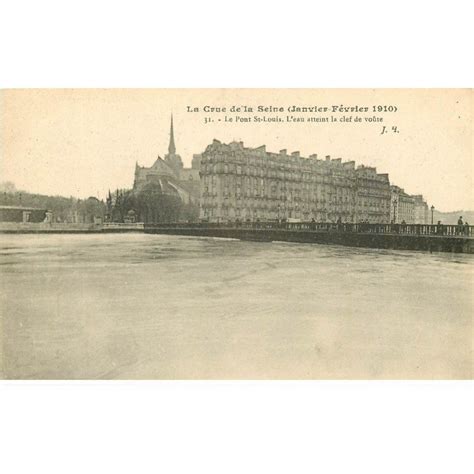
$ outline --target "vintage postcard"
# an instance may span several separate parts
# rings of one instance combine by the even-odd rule
[[[474,228],[471,89],[30,89],[0,91],[0,379],[472,379]]]

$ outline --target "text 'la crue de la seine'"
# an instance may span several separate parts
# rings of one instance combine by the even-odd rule
[[[280,106],[272,106],[260,105],[256,106],[240,105],[242,106],[233,105],[229,107],[225,106],[214,106],[206,105],[202,107],[197,107],[187,106],[187,112],[223,113],[274,113],[288,112],[291,113],[323,113],[327,112],[334,113],[353,113],[376,112],[397,112],[398,108],[393,105],[349,106],[342,104],[337,105],[323,106],[301,106],[291,105],[286,107]]]
[[[303,106],[291,105],[287,107],[263,105],[251,106],[247,105],[217,106],[206,105],[202,107],[186,105],[186,112],[193,113],[205,113],[209,115],[203,117],[203,124],[211,124],[216,122],[235,123],[262,123],[266,122],[279,123],[302,123],[306,122],[323,123],[384,123],[383,113],[394,113],[398,111],[397,105],[350,105],[338,104],[340,105],[312,106]],[[398,126],[383,126],[379,133],[384,135],[390,132],[399,133]]]

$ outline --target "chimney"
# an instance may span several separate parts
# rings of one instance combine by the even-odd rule
[[[286,155],[287,154],[287,150],[285,149],[281,149],[279,153],[282,155]]]
[[[325,159],[327,163],[328,162],[329,162],[331,158],[330,155],[326,155]]]
[[[299,157],[300,156],[300,152],[299,151],[295,151],[290,154],[295,157]]]

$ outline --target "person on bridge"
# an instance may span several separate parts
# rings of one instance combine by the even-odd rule
[[[439,235],[443,235],[443,226],[440,220],[437,223],[437,234]]]
[[[458,225],[456,230],[456,234],[461,234],[463,230],[463,221],[462,216],[460,216],[457,223]]]

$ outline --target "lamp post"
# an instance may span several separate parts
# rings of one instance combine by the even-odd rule
[[[434,223],[434,210],[435,208],[433,204],[431,207],[431,225],[435,224]]]
[[[396,221],[396,210],[397,200],[395,197],[393,200],[393,222],[395,225]]]

